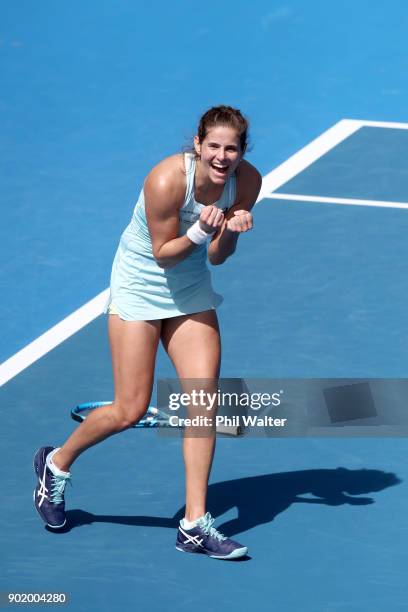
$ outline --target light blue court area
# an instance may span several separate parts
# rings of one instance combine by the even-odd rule
[[[401,202],[408,203],[408,173],[406,165],[408,154],[408,129],[364,126],[358,130],[278,189],[275,193],[282,193],[382,201]]]

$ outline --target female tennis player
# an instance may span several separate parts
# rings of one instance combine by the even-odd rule
[[[214,265],[221,264],[234,253],[239,236],[253,228],[251,211],[261,188],[261,174],[243,158],[247,145],[248,123],[239,110],[226,106],[217,106],[208,110],[200,120],[192,151],[168,157],[155,166],[146,178],[130,223],[122,235],[112,268],[110,296],[107,308],[115,391],[114,403],[94,410],[61,447],[41,447],[33,459],[38,482],[34,494],[35,507],[49,528],[59,529],[66,524],[64,491],[72,463],[83,451],[110,436],[134,425],[146,412],[151,396],[157,347],[161,340],[181,379],[217,379],[219,375],[221,345],[216,309],[222,298],[213,292],[207,260]],[[247,554],[247,548],[223,535],[213,527],[214,520],[206,509],[207,486],[215,447],[215,431],[213,427],[206,436],[184,436],[183,447],[186,484],[185,518],[180,521],[175,548],[181,551],[203,553],[219,559],[239,558]]]

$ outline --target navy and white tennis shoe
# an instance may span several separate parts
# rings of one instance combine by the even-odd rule
[[[64,491],[67,482],[70,478],[70,475],[56,476],[48,467],[46,461],[47,456],[55,447],[42,447],[36,453],[34,457],[34,467],[37,477],[37,484],[34,493],[34,504],[37,511],[44,522],[50,527],[54,529],[63,528],[66,522]]]
[[[190,529],[183,528],[180,521],[176,543],[176,549],[183,552],[198,553],[205,554],[213,558],[222,559],[235,559],[246,556],[248,551],[247,547],[241,545],[233,540],[228,538],[222,534],[213,527],[214,519],[208,511],[203,518],[198,519],[196,526]]]

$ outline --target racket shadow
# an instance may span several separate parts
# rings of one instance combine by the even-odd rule
[[[340,467],[335,469],[319,469],[267,474],[214,483],[208,487],[208,507],[214,516],[221,516],[232,508],[238,508],[238,517],[217,526],[219,530],[233,536],[263,524],[273,521],[275,517],[288,509],[293,503],[320,504],[335,506],[346,504],[354,506],[372,504],[375,500],[371,497],[361,497],[366,494],[377,492],[402,482],[394,473],[371,469],[350,470]],[[80,509],[67,510],[67,527],[52,533],[66,533],[76,528],[97,523],[110,523],[141,527],[177,528],[179,521],[184,515],[184,505],[171,517],[108,515],[96,515]]]

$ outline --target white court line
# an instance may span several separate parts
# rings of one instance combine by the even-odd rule
[[[0,387],[43,356],[89,323],[102,313],[108,298],[109,289],[106,289],[77,310],[72,313],[28,345],[0,365]]]
[[[404,129],[408,129],[408,124],[403,123],[379,122],[345,119],[340,121],[269,173],[263,178],[262,187],[257,202],[265,198],[278,197],[278,194],[271,193],[307,167],[334,147],[364,126]],[[101,293],[50,329],[0,365],[0,387],[61,343],[81,329],[100,315],[108,298],[109,288]],[[279,198],[282,198],[283,194],[279,194]],[[312,201],[318,201],[314,197]],[[382,205],[378,203],[370,205]],[[344,199],[341,203],[346,203]]]
[[[274,193],[277,189],[300,173],[322,156],[363,127],[372,127],[392,129],[408,129],[408,123],[398,123],[361,120],[343,119],[296,153],[264,177],[261,190],[257,202],[265,198],[313,202],[322,202],[349,205],[361,205],[394,208],[408,208],[408,204],[404,202],[395,202],[346,198],[340,198],[292,194]]]
[[[340,121],[292,156],[268,174],[263,178],[262,187],[257,201],[261,200],[298,174],[341,142],[349,137],[364,125],[364,121],[344,119]]]
[[[265,195],[265,198],[283,200],[297,201],[319,203],[330,203],[344,205],[355,205],[375,207],[397,208],[408,209],[408,203],[400,202],[358,199],[315,196],[283,193],[274,193]]]
[[[366,126],[370,127],[374,127],[394,129],[408,129],[408,123],[386,122],[372,121],[360,120],[359,123],[361,123],[361,127]]]

